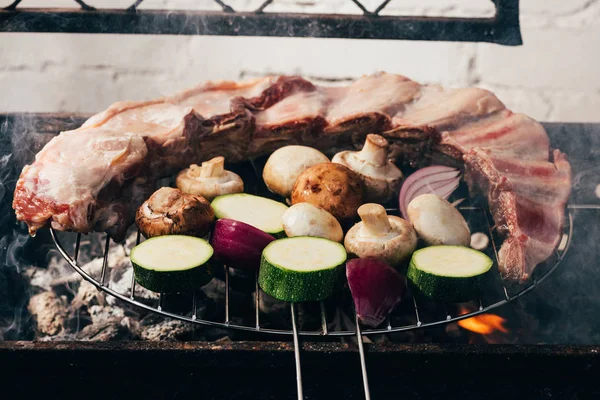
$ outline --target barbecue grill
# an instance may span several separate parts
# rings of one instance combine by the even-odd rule
[[[396,369],[393,375],[408,368],[386,356],[414,362],[411,372],[428,370],[428,363],[438,368],[457,354],[479,360],[481,367],[496,370],[510,367],[510,359],[523,362],[522,369],[550,359],[544,367],[550,378],[570,369],[581,373],[581,380],[597,371],[597,348],[553,346],[546,348],[534,348],[512,345],[492,350],[474,345],[462,347],[415,344],[410,347],[390,343],[364,345],[365,338],[387,337],[392,334],[441,327],[484,314],[543,289],[542,282],[551,281],[572,263],[594,262],[594,248],[585,259],[577,255],[598,232],[587,224],[578,232],[578,220],[597,220],[600,205],[591,194],[594,181],[584,174],[567,207],[561,244],[553,257],[537,268],[531,282],[524,286],[507,287],[496,273],[491,277],[481,298],[467,305],[437,303],[411,295],[403,300],[402,306],[391,315],[383,328],[365,328],[355,319],[351,328],[332,322],[333,314],[346,312],[354,317],[351,301],[344,295],[316,304],[288,304],[285,320],[270,320],[269,312],[261,311],[261,294],[256,276],[243,278],[254,282],[253,299],[241,309],[231,305],[230,292],[235,277],[227,266],[222,272],[224,309],[211,319],[197,312],[206,299],[197,293],[190,297],[169,298],[162,294],[150,301],[136,297],[136,283],[132,278],[127,289],[112,287],[108,279],[111,265],[110,248],[124,246],[125,255],[130,250],[122,244],[114,243],[104,234],[90,234],[84,240],[102,245],[100,273],[92,273],[81,264],[82,235],[51,230],[46,244],[51,243],[72,268],[97,289],[125,303],[148,312],[194,325],[242,331],[261,341],[245,342],[213,346],[203,342],[192,342],[188,347],[162,342],[155,344],[122,343],[113,346],[73,343],[60,347],[51,343],[0,342],[0,350],[22,369],[42,354],[69,352],[64,362],[82,366],[87,371],[96,362],[109,364],[108,358],[127,354],[137,361],[145,361],[144,352],[168,363],[170,355],[184,361],[182,368],[191,367],[202,355],[220,360],[240,358],[234,369],[245,371],[243,363],[257,363],[256,359],[246,354],[251,349],[270,358],[271,362],[258,361],[258,367],[268,371],[278,367],[290,376],[291,358],[285,356],[293,349],[297,382],[297,398],[316,397],[310,383],[303,382],[301,372],[316,368],[323,370],[343,365],[352,377],[359,371],[355,358],[360,359],[361,384],[365,397],[370,398],[371,392],[382,393],[381,383],[370,387],[367,372],[376,377],[389,362]],[[265,1],[253,12],[237,12],[229,5],[216,0],[222,11],[139,10],[143,0],[138,0],[125,10],[96,9],[79,0],[80,9],[22,9],[17,0],[0,12],[0,25],[3,32],[40,32],[264,36],[422,40],[482,41],[508,45],[521,45],[518,15],[518,0],[495,0],[496,14],[489,18],[398,17],[382,15],[390,0],[386,0],[372,10],[356,0],[351,0],[362,14],[297,14],[268,12],[272,1]],[[3,154],[18,153],[18,143],[10,143],[10,133],[24,122],[37,134],[30,144],[35,153],[54,134],[80,125],[84,118],[49,115],[11,115],[0,116]],[[582,151],[597,143],[600,128],[596,125],[566,124],[545,124],[553,144],[568,153],[575,172],[593,170],[598,160]],[[485,250],[498,264],[498,238],[491,217],[480,199],[466,199],[457,206],[475,232],[484,232],[492,240]],[[269,196],[260,178],[264,159],[231,167],[245,172],[256,194]],[[582,140],[575,144],[563,135],[564,131],[581,133]],[[450,375],[477,372],[477,367],[461,367]],[[580,385],[583,393],[594,393],[594,385],[587,383]],[[345,398],[358,398],[358,384],[353,384],[353,393],[344,393]],[[525,385],[521,382],[503,393],[518,393]],[[531,396],[543,396],[543,392],[530,388],[523,390]],[[453,200],[467,198],[466,188],[461,188]],[[23,165],[15,165],[10,178],[14,180]],[[200,368],[215,368],[209,361]],[[415,382],[425,385],[427,381],[416,377]],[[398,209],[389,208],[387,213],[398,214]],[[135,243],[140,243],[141,235],[137,232]],[[11,206],[4,199],[3,210]]]

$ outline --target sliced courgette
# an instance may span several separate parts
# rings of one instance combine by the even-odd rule
[[[331,295],[340,287],[344,277],[344,267],[347,256],[345,249],[342,244],[322,238],[312,237],[294,237],[281,239],[272,242],[263,250],[258,281],[263,291],[271,296],[284,301],[294,302],[313,301],[323,300]]]
[[[130,258],[133,265],[135,280],[142,286],[154,292],[183,292],[195,290],[211,281],[212,277],[209,261],[213,254],[213,250],[209,243],[200,238],[180,235],[166,235],[149,239],[134,247],[131,251]]]
[[[407,277],[421,293],[436,300],[451,302],[461,302],[471,300],[477,297],[484,275],[490,270],[493,262],[488,256],[481,252],[467,247],[457,246],[430,246],[414,252],[407,271]]]
[[[286,237],[282,223],[282,215],[288,208],[285,204],[266,198],[243,193],[218,196],[212,201],[211,205],[218,219],[226,218],[244,222],[276,237]]]

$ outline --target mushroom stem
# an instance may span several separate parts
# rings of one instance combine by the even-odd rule
[[[387,140],[383,137],[379,135],[374,134],[367,135],[365,143],[362,149],[359,153],[361,158],[367,162],[374,165],[379,167],[384,166],[388,163],[388,144]]]
[[[224,157],[219,156],[207,161],[202,163],[202,165],[200,168],[200,178],[218,177],[224,174]]]
[[[381,236],[389,234],[393,229],[389,221],[389,219],[384,207],[378,204],[368,203],[358,208],[358,213],[364,224],[364,227],[374,236]]]

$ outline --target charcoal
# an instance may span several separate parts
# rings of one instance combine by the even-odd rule
[[[102,341],[130,339],[134,339],[138,337],[139,327],[139,323],[133,318],[126,316],[126,311],[122,308],[111,306],[92,305],[89,309],[89,313],[91,320],[91,324],[86,326],[76,334],[77,340]]]
[[[72,311],[80,311],[89,309],[91,306],[98,305],[103,306],[106,302],[105,295],[89,282],[83,281],[79,286],[77,293],[71,302],[70,307]]]
[[[66,298],[57,296],[54,292],[47,291],[38,294],[32,297],[29,302],[28,309],[30,313],[34,318],[37,324],[37,333],[44,335],[56,335],[63,331],[66,318]]]
[[[154,314],[150,314],[141,321],[141,338],[145,340],[154,341],[167,341],[190,340],[192,339],[196,327],[192,324],[173,319],[163,318]]]

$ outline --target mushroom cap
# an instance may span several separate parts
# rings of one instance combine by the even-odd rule
[[[288,237],[301,236],[309,236],[325,238],[337,242],[341,242],[343,238],[343,231],[339,223],[332,214],[321,208],[315,206],[309,203],[298,203],[290,207],[282,216],[283,224],[285,232]]]
[[[244,191],[244,185],[241,177],[234,173],[224,169],[225,158],[221,156],[217,156],[208,161],[203,162],[201,166],[194,164],[179,173],[176,179],[176,184],[179,189],[185,193],[193,194],[202,196],[210,201],[218,196],[227,194],[240,193]]]
[[[244,183],[240,176],[230,171],[224,170],[221,176],[215,177],[195,177],[191,168],[186,168],[177,175],[176,182],[177,188],[183,192],[188,194],[199,195],[210,201],[221,195],[238,193],[242,193],[244,189]]]
[[[136,224],[145,238],[170,234],[180,234],[196,236],[203,236],[208,232],[214,218],[214,213],[208,201],[201,196],[186,194],[175,188],[165,187],[159,189],[139,207],[136,213]]]
[[[369,134],[362,151],[343,151],[338,153],[333,157],[332,162],[344,165],[351,169],[360,175],[364,183],[367,190],[367,201],[384,203],[390,201],[394,194],[399,191],[403,178],[401,170],[392,162],[388,160],[388,151],[389,145],[386,139],[379,135],[373,134]]]
[[[471,236],[469,227],[466,221],[460,212],[451,204],[446,200],[434,194],[423,194],[415,198],[408,204],[407,211],[408,216],[419,236],[429,245],[452,245],[469,246],[471,241]]]
[[[345,237],[344,244],[348,252],[361,258],[372,257],[378,258],[387,262],[394,267],[398,267],[408,259],[416,249],[417,241],[417,236],[412,226],[408,221],[396,216],[385,215],[385,210],[380,206],[376,204],[383,210],[383,214],[375,215],[376,219],[386,218],[387,222],[382,224],[387,227],[378,232],[379,227],[370,227],[368,222],[361,212],[362,221],[354,225],[348,232]],[[362,207],[375,205],[366,204]]]
[[[268,159],[263,170],[263,179],[268,189],[272,192],[280,195],[286,198],[290,198],[295,183],[299,175],[308,168],[314,165],[329,162],[329,159],[321,152],[311,147],[296,145],[290,145],[281,148],[272,153]]]
[[[347,220],[356,216],[357,210],[363,202],[364,193],[364,189],[362,181],[358,175],[350,169],[340,164],[328,162],[312,166],[303,172],[298,178],[292,190],[292,204],[305,202],[310,203],[329,212],[335,217],[340,220]]]

